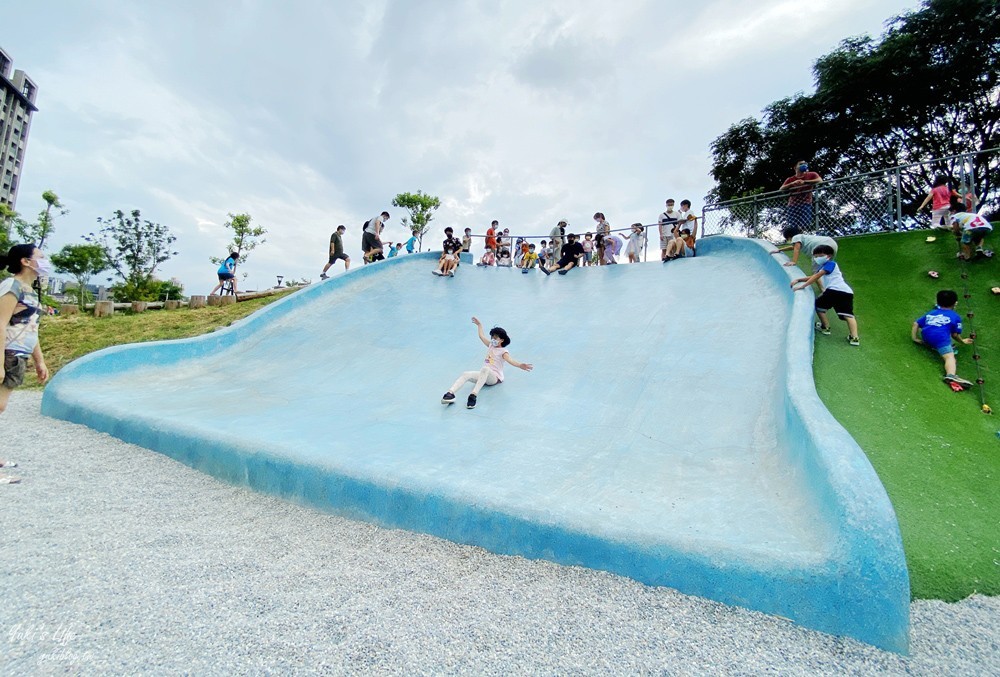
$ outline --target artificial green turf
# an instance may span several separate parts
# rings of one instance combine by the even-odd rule
[[[956,242],[947,231],[922,231],[841,239],[837,259],[848,283],[854,288],[861,347],[852,347],[845,342],[846,324],[833,319],[833,336],[816,335],[814,370],[819,396],[865,451],[888,492],[900,524],[914,598],[957,600],[974,593],[1000,595],[1000,318],[1000,298],[989,291],[1000,284],[1000,260],[978,260],[967,265],[971,300],[963,299],[962,264],[955,258]],[[990,416],[981,412],[978,388],[955,394],[942,381],[942,362],[937,353],[910,341],[911,322],[934,306],[937,290],[953,289],[959,293],[958,311],[969,335],[968,311],[973,310],[986,402],[998,411]],[[975,382],[977,378],[972,346],[959,346],[958,374]],[[940,272],[938,281],[927,276],[930,269]],[[932,244],[925,241],[930,234],[938,238]]]

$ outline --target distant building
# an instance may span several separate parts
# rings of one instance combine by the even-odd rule
[[[19,179],[23,165],[32,114],[38,110],[35,104],[37,93],[37,86],[22,70],[12,70],[12,60],[4,50],[0,47],[0,202],[14,208],[16,201]]]

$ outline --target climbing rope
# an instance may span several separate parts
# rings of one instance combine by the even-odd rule
[[[977,333],[975,329],[975,316],[970,285],[969,264],[971,260],[961,256],[961,246],[960,237],[957,237],[958,243],[958,255],[961,270],[960,275],[963,287],[963,296],[966,307],[966,316],[972,341],[973,359],[976,371],[976,378],[975,383],[978,387],[979,398],[982,412],[986,414],[992,414],[992,410],[986,401],[984,385],[985,382],[977,340]]]

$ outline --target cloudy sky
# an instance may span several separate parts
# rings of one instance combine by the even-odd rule
[[[432,226],[432,241],[446,224],[482,233],[493,217],[516,233],[546,233],[560,217],[586,230],[595,211],[604,211],[614,226],[654,221],[666,197],[691,198],[697,210],[711,186],[709,143],[735,121],[757,113],[772,100],[811,88],[811,63],[849,35],[881,33],[884,20],[916,6],[913,0],[782,0],[680,0],[439,0],[233,0],[92,0],[34,0],[3,11],[0,44],[40,87],[16,209],[28,217],[42,209],[41,192],[53,188],[71,211],[57,222],[54,250],[95,228],[96,217],[139,207],[144,217],[170,226],[180,255],[164,264],[160,276],[180,278],[189,294],[207,293],[216,280],[209,256],[224,254],[229,237],[222,227],[228,212],[247,212],[270,233],[245,266],[250,289],[274,285],[276,275],[317,280],[332,227],[348,226],[348,253],[360,264],[360,224],[385,208],[393,214],[386,240],[401,239],[400,210],[390,206],[397,192],[423,190],[443,200]]]

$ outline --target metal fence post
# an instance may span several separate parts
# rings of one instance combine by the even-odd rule
[[[973,202],[975,203],[972,208],[974,211],[978,203],[978,197],[976,189],[976,181],[975,168],[973,160],[973,156],[966,156],[969,169],[969,174],[968,187],[974,198]],[[964,205],[966,197],[967,196],[963,195],[962,198]]]
[[[759,218],[758,199],[756,193],[753,197],[752,209],[753,211],[753,217],[752,221],[753,225],[753,237],[758,240],[760,235],[759,230]]]
[[[902,230],[901,189],[901,169],[897,167],[894,173],[895,177],[895,230]]]

